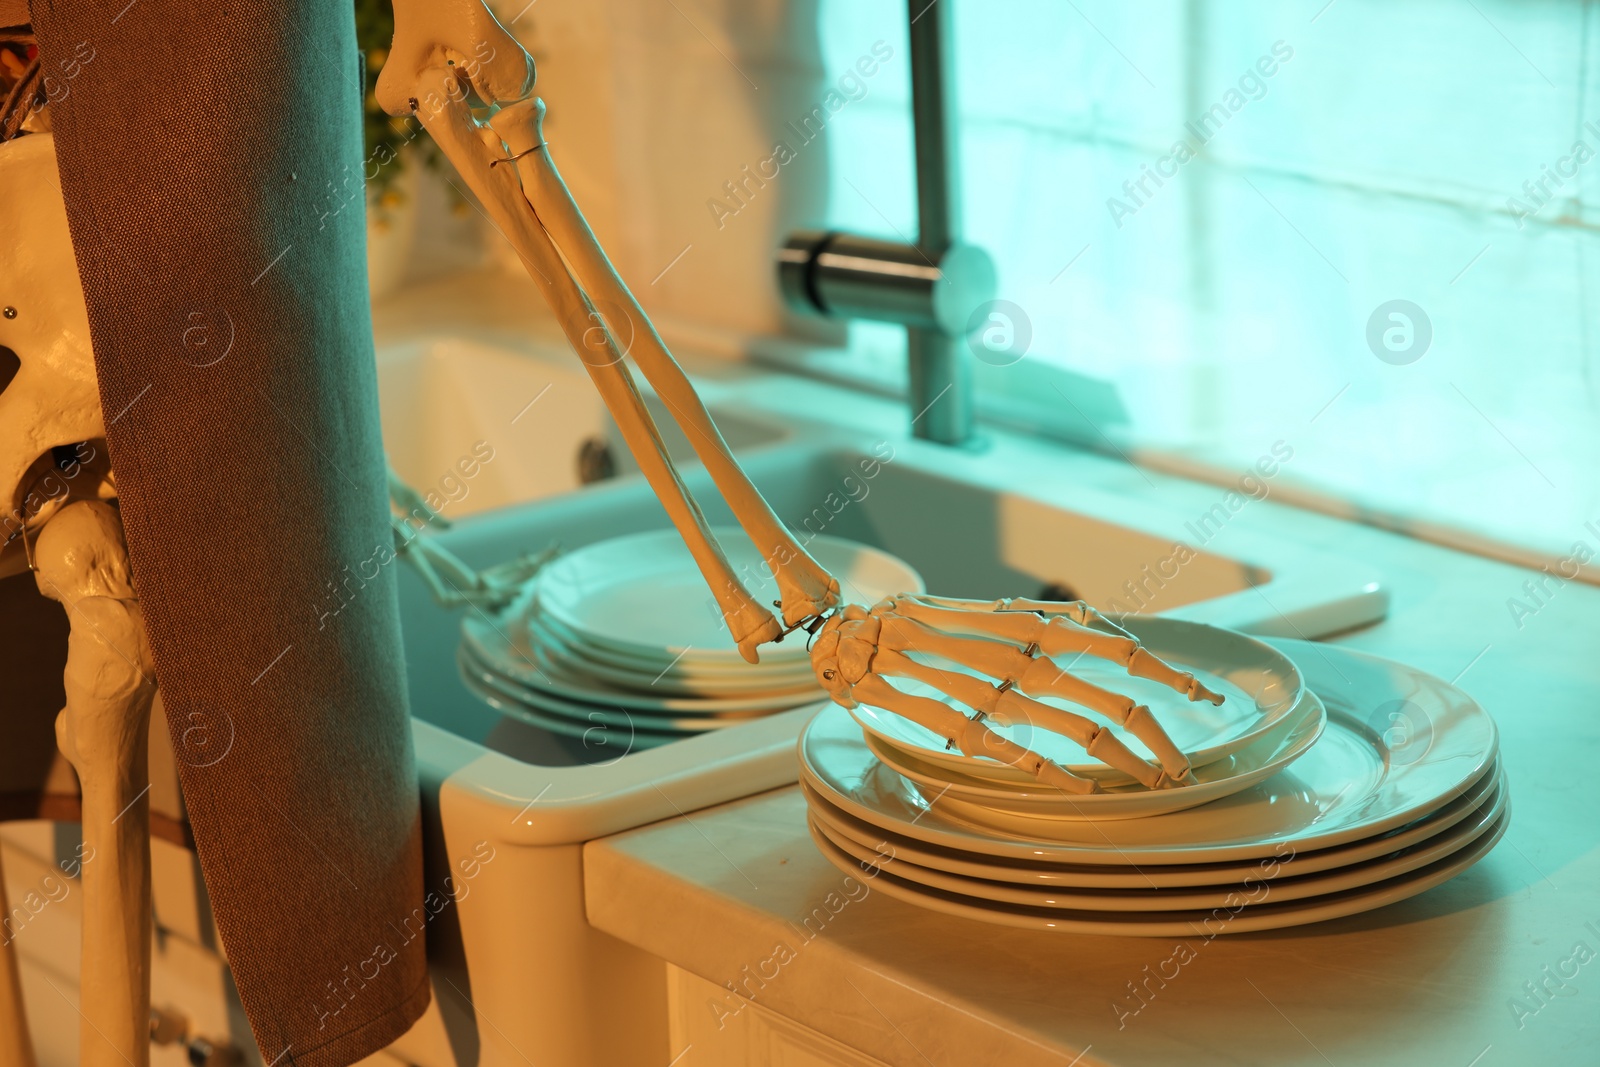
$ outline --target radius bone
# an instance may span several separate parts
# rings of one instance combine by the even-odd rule
[[[627,351],[668,408],[713,478],[718,490],[773,572],[781,591],[784,622],[791,627],[838,604],[839,584],[797,542],[740,467],[695,389],[610,261],[566,187],[543,140],[542,125],[545,107],[541,99],[531,98],[501,109],[490,122],[516,160],[524,194],[583,288],[601,308],[616,308],[629,318],[633,339]]]
[[[479,126],[464,101],[450,94],[437,110],[418,110],[418,117],[482,202],[494,223],[513,246],[563,327],[645,476],[690,551],[745,659],[757,662],[757,645],[776,639],[783,631],[777,619],[748,592],[718,545],[701,510],[682,481],[624,361],[623,352],[595,307],[570,274],[552,237],[527,201],[515,169],[493,166],[505,153],[497,132]],[[449,78],[449,71],[437,67],[423,78]]]

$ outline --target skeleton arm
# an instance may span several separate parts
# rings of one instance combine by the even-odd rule
[[[687,491],[643,402],[620,349],[589,300],[569,274],[558,250],[525,198],[514,168],[492,166],[506,152],[496,132],[478,126],[460,93],[447,94],[436,112],[418,111],[418,116],[457,168],[500,230],[507,235],[560,322],[648,481],[690,549],[746,659],[756,661],[756,646],[777,638],[783,630],[776,619],[744,587],[712,535],[700,508]],[[436,68],[422,73],[422,85],[436,85],[454,78],[448,68]]]
[[[626,317],[633,337],[627,352],[671,411],[743,527],[774,572],[779,586],[784,622],[792,627],[839,604],[839,584],[795,540],[737,463],[695,389],[604,252],[560,176],[549,152],[533,150],[542,143],[543,102],[535,98],[502,107],[490,123],[514,155],[525,195],[584,290],[610,298],[601,306]]]
[[[1197,700],[1222,701],[1188,674],[1172,669],[1087,605],[1021,601],[975,602],[902,595],[867,610],[854,604],[838,611],[838,583],[797,545],[735,462],[696,393],[603,253],[558,175],[541,135],[542,102],[529,98],[500,107],[484,127],[471,113],[464,90],[424,93],[429,86],[460,84],[452,70],[436,66],[413,73],[404,106],[422,121],[515,248],[578,352],[642,469],[701,569],[745,658],[755,662],[757,646],[789,632],[738,582],[663,448],[657,428],[640,398],[623,356],[631,354],[705,462],[719,491],[779,578],[784,622],[820,634],[811,657],[818,679],[839,704],[851,706],[861,698],[922,723],[970,755],[997,756],[1066,791],[1091,792],[1099,787],[997,734],[984,723],[991,715],[1021,719],[1072,738],[1092,754],[1151,788],[1193,781],[1187,758],[1169,739],[1147,706],[1075,678],[1053,656],[1102,657]],[[1151,750],[1157,762],[1147,764],[1095,720],[1042,703],[1037,697],[1064,697],[1125,726]],[[906,694],[887,680],[895,676],[919,680],[975,711],[970,718],[942,701]],[[613,334],[619,312],[631,325],[633,341],[624,349]],[[397,100],[404,75],[394,74],[387,97]],[[967,670],[941,669],[939,662],[952,662]]]
[[[416,115],[450,158],[500,230],[507,235],[562,324],[642,470],[689,547],[746,659],[757,660],[756,646],[782,635],[782,625],[744,589],[711,533],[703,515],[677,474],[617,345],[591,301],[568,272],[560,253],[529,206],[513,168],[491,166],[505,152],[499,136],[477,124],[467,107],[469,96],[489,106],[525,100],[533,90],[534,62],[479,0],[400,0],[395,9],[395,38],[377,83],[377,99],[389,113]]]

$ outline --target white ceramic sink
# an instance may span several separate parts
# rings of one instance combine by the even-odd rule
[[[416,745],[436,884],[491,841],[497,856],[431,943],[437,1005],[399,1047],[420,1064],[523,1063],[523,1050],[539,1049],[538,1062],[564,1064],[667,1062],[662,965],[589,928],[583,913],[581,842],[794,782],[794,742],[808,714],[804,709],[648,750],[565,738],[501,717],[465,691],[453,665],[460,614],[437,608],[415,576],[401,569],[401,602]],[[881,438],[777,411],[771,399],[820,388],[757,376],[703,385],[709,406],[755,482],[793,530],[850,537],[900,555],[922,573],[931,592],[985,598],[1070,592],[1102,607],[1165,612],[1260,633],[1312,638],[1381,618],[1387,594],[1361,566],[1232,524],[1198,547],[1191,513],[1077,484],[1039,443],[999,435],[978,455],[911,440],[895,425]],[[380,359],[390,458],[419,489],[438,488],[476,441],[490,442],[496,450],[447,514],[470,515],[442,539],[466,560],[479,566],[554,544],[570,547],[668,524],[665,512],[624,461],[618,477],[579,489],[574,458],[586,440],[615,441],[615,434],[587,380],[563,352],[548,360],[463,342],[437,342]],[[732,521],[702,469],[690,464],[684,475],[713,524]],[[1198,549],[1192,559],[1173,565],[1178,540]],[[675,456],[688,461],[687,443],[677,434]],[[620,1010],[632,1020],[627,1028],[610,1025]]]
[[[379,354],[378,367],[386,453],[397,474],[421,491],[433,490],[452,503],[444,510],[452,519],[568,491],[587,483],[602,452],[620,474],[637,470],[590,380],[574,356],[554,351],[547,360],[470,340],[431,339],[386,348]],[[717,421],[731,447],[741,450],[781,440],[785,430],[725,412]],[[688,440],[668,416],[665,406],[652,396],[646,399],[674,461],[691,462],[694,456]],[[460,479],[457,464],[481,440],[493,450],[494,458],[470,479]]]

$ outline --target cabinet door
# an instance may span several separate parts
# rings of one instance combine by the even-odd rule
[[[889,1067],[883,1062],[750,1001],[741,1001],[725,989],[670,964],[668,970],[671,1050],[684,1067],[808,1067]],[[739,1006],[737,1011],[728,1010],[727,1005]]]

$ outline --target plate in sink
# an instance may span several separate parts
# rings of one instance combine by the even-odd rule
[[[680,659],[714,664],[743,660],[709,589],[687,546],[673,529],[624,536],[593,544],[556,559],[540,573],[539,609],[591,645],[665,665]],[[828,535],[814,535],[802,545],[827,572],[838,578],[845,601],[870,605],[892,594],[924,592],[922,578],[909,565],[876,548]],[[771,567],[739,527],[718,527],[711,530],[736,574],[758,603],[769,604],[780,597]],[[765,646],[761,654],[775,663],[808,660],[803,641]]]
[[[781,690],[806,688],[821,692],[809,661],[802,661],[796,669],[744,662],[713,672],[684,668],[681,663],[666,668],[619,664],[594,654],[593,650],[566,636],[548,621],[535,615],[527,620],[528,643],[542,648],[576,674],[592,677],[620,688],[665,695],[700,697],[727,696],[749,696]]]
[[[657,731],[634,727],[621,728],[603,723],[574,721],[545,714],[509,698],[486,686],[477,677],[463,673],[463,683],[468,691],[488,706],[506,717],[543,729],[560,736],[575,738],[596,745],[618,744],[627,749],[656,747],[694,735],[683,731]]]
[[[689,714],[631,709],[599,699],[592,701],[568,700],[522,686],[498,674],[476,657],[466,645],[458,648],[458,668],[479,695],[488,692],[545,716],[552,716],[585,725],[600,724],[615,727],[633,727],[662,732],[696,733],[738,725],[777,711],[788,710],[788,706],[771,709],[750,709],[712,714]],[[811,701],[800,699],[794,706],[800,706]]]
[[[515,640],[505,629],[478,615],[467,615],[462,622],[463,647],[470,649],[477,662],[509,682],[556,700],[600,704],[637,711],[663,713],[711,714],[788,708],[815,701],[820,694],[815,682],[741,696],[690,696],[625,689],[590,675],[584,675],[558,660],[542,645]]]
[[[536,642],[551,639],[579,653],[584,663],[612,669],[633,677],[644,675],[653,680],[665,671],[668,678],[679,678],[695,682],[703,680],[718,684],[730,682],[766,684],[768,680],[793,681],[811,677],[813,673],[809,658],[775,662],[772,654],[777,646],[769,645],[760,647],[760,663],[751,664],[741,658],[709,663],[687,656],[674,663],[663,664],[660,658],[630,654],[590,644],[547,614],[538,611],[536,579],[534,597],[521,621],[529,640]],[[803,644],[803,637],[797,641],[791,634],[786,643]]]
[[[1116,621],[1136,636],[1148,650],[1176,668],[1194,673],[1207,687],[1227,698],[1221,706],[1195,701],[1149,679],[1131,677],[1119,664],[1081,655],[1069,665],[1072,675],[1148,705],[1174,742],[1196,768],[1221,760],[1255,742],[1294,715],[1307,692],[1299,669],[1285,653],[1247,635],[1203,624],[1161,617],[1123,616]],[[864,703],[851,712],[867,734],[924,762],[1006,785],[1034,782],[1026,771],[991,758],[971,756],[947,749],[945,738],[911,720]],[[1129,781],[1128,776],[1089,758],[1079,745],[1060,734],[992,717],[987,722],[999,734],[1052,760],[1072,773],[1110,784]],[[967,712],[962,706],[936,690],[909,679],[895,678],[891,683],[906,692],[935,699]],[[1110,722],[1110,730],[1140,757],[1151,758],[1149,747],[1120,725]],[[1046,698],[1043,703],[1076,711],[1082,710],[1064,699]]]

